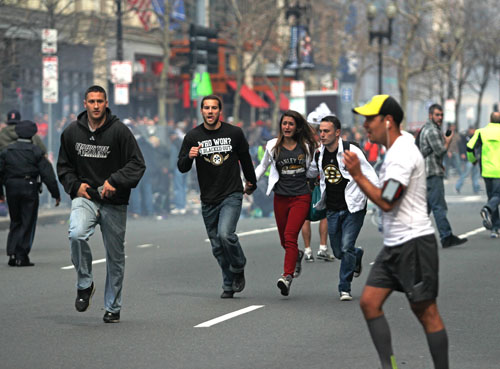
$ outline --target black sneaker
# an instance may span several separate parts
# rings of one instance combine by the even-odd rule
[[[288,296],[289,294],[291,284],[293,279],[291,275],[286,275],[288,276],[281,276],[278,281],[277,283],[277,287],[281,290],[281,294],[284,296]]]
[[[27,257],[23,259],[16,259],[15,262],[17,267],[30,267],[35,265],[36,264],[32,263],[28,257]]]
[[[486,206],[482,208],[480,214],[483,220],[483,225],[486,229],[491,230],[493,226],[492,223],[491,215],[491,211]]]
[[[77,311],[81,312],[85,312],[88,308],[90,305],[92,297],[95,291],[95,286],[93,282],[92,282],[91,286],[87,288],[82,290],[78,289],[77,292],[77,297],[75,303],[75,307]]]
[[[358,251],[360,255],[360,256],[356,258],[356,264],[354,268],[354,277],[356,277],[356,278],[360,276],[362,272],[362,260],[364,252],[364,250],[360,247],[356,248],[360,251]]]
[[[468,241],[468,239],[466,238],[460,238],[452,234],[452,235],[449,236],[442,240],[442,246],[443,248],[447,248],[460,245]]]
[[[298,253],[295,270],[293,276],[295,278],[299,277],[301,273],[302,266],[301,265],[302,260],[304,256],[304,252],[301,250],[299,250]]]
[[[103,317],[103,321],[106,323],[118,323],[120,320],[120,312],[114,313],[107,311],[106,311]]]
[[[223,291],[223,292],[220,297],[220,298],[224,299],[233,298],[234,294],[234,291]]]
[[[243,271],[239,273],[233,273],[234,277],[232,285],[232,288],[234,292],[241,292],[245,287],[245,280],[244,273]]]
[[[8,265],[13,267],[16,266],[16,256],[14,255],[10,255],[9,258]]]

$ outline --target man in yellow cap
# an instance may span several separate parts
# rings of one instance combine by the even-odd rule
[[[426,187],[426,176],[424,160],[411,135],[401,131],[400,126],[404,114],[398,102],[389,95],[376,95],[366,105],[353,109],[353,112],[365,117],[364,127],[371,142],[385,145],[387,150],[384,162],[380,170],[379,178],[382,188],[377,188],[361,172],[358,156],[348,151],[344,152],[344,164],[354,180],[366,195],[383,210],[382,224],[383,228],[384,246],[377,257],[368,278],[360,300],[360,304],[383,368],[398,368],[393,353],[389,326],[383,312],[382,306],[393,290],[404,292],[414,313],[424,328],[435,368],[448,368],[448,340],[446,330],[437,308],[436,299],[438,292],[438,247],[431,221],[427,212]]]

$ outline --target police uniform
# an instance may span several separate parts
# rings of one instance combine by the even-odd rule
[[[3,199],[3,185],[5,187],[9,205],[9,213],[11,221],[7,244],[7,253],[10,266],[33,266],[28,257],[36,224],[39,202],[39,187],[36,179],[40,175],[42,180],[47,186],[53,198],[60,200],[60,195],[54,171],[41,149],[33,144],[31,139],[36,133],[37,129],[36,124],[30,121],[20,121],[16,126],[16,133],[19,138],[0,153],[0,194]]]

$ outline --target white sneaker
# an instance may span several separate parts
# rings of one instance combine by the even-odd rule
[[[324,250],[320,249],[317,254],[317,258],[321,260],[328,261],[334,261],[335,259],[336,258],[327,251],[329,250]]]
[[[350,301],[352,300],[352,296],[351,296],[350,292],[347,292],[343,291],[341,292],[340,293],[340,301]]]
[[[175,208],[171,210],[171,214],[174,215],[184,215],[186,214],[186,210],[185,208],[183,209],[179,209]]]

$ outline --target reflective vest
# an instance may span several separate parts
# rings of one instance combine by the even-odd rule
[[[489,123],[487,126],[481,129],[477,129],[472,137],[467,144],[467,157],[470,162],[475,163],[479,161],[481,170],[482,177],[489,178],[500,178],[500,123]]]

